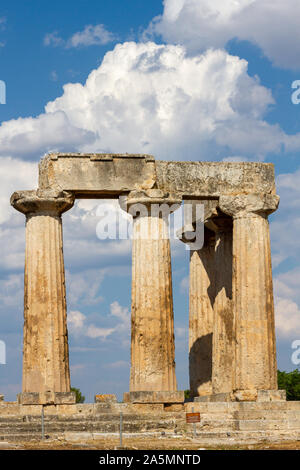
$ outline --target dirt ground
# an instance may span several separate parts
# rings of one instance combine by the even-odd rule
[[[127,438],[123,439],[123,445],[122,449],[131,450],[230,450],[228,449],[237,450],[300,450],[300,441],[287,441],[279,443],[264,443],[254,444],[232,445],[216,445],[212,446],[205,444],[200,440],[188,438],[166,438],[162,437],[149,439],[141,438]],[[53,440],[49,439],[38,441],[11,443],[0,442],[0,450],[53,450],[113,450],[119,448],[119,439],[109,437],[90,441],[85,441],[84,443],[76,442],[69,442],[62,440]]]

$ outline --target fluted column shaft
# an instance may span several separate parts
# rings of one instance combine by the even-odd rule
[[[213,333],[213,360],[212,383],[213,394],[231,392],[233,388],[234,368],[235,364],[234,357],[234,322],[232,300],[232,223],[221,223],[216,233],[215,260],[215,293],[214,310]],[[218,224],[218,219],[216,219],[214,224]]]
[[[32,192],[12,195],[12,204],[18,210],[26,214],[26,243],[25,266],[24,325],[23,368],[23,393],[32,392],[43,394],[50,392],[70,392],[70,379],[66,308],[65,276],[63,254],[62,224],[61,213],[73,206],[74,201],[70,196],[52,197],[41,197]]]
[[[213,331],[213,319],[214,315],[213,308],[215,285],[215,235],[210,231],[205,229],[204,245],[200,250],[190,250],[190,275],[189,298],[189,365],[190,387],[191,395],[195,396],[208,395],[212,393],[212,353]]]
[[[133,224],[132,257],[132,311],[130,391],[177,391],[175,371],[175,353],[172,283],[170,244],[168,229],[168,218],[158,213],[154,215],[151,209],[154,203],[168,203],[168,200],[155,198],[152,191],[150,199],[147,195],[132,195],[128,200],[130,210],[134,209],[134,203],[143,204],[147,212],[134,217]]]
[[[234,199],[225,197],[221,198],[220,203],[221,210],[233,216],[233,294],[235,325],[235,367],[234,390],[277,389],[277,373],[275,339],[274,314],[269,226],[267,215],[277,209],[279,199],[276,195],[258,196],[241,196]]]

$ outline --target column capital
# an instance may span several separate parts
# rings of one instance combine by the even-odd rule
[[[72,208],[74,204],[75,198],[73,194],[68,192],[63,191],[59,192],[38,190],[33,190],[31,191],[19,191],[13,193],[10,200],[10,204],[17,210],[27,216],[34,215],[50,215],[59,216],[64,212]]]
[[[274,194],[240,194],[235,196],[229,196],[225,195],[220,197],[219,202],[219,207],[222,212],[234,218],[235,219],[243,217],[267,216],[278,209],[279,201],[280,199],[278,195]]]
[[[140,215],[159,216],[160,212],[165,212],[160,210],[159,206],[166,205],[168,206],[168,215],[173,212],[179,208],[182,202],[182,198],[179,194],[166,192],[158,189],[151,189],[149,190],[134,190],[129,193],[125,201],[125,204],[121,204],[121,208],[126,211],[130,213],[135,217],[136,215]],[[141,211],[141,206],[144,206],[146,212]],[[158,210],[154,210],[156,205]]]
[[[130,192],[127,198],[127,204],[130,205],[137,203],[141,203],[146,205],[159,204],[166,204],[170,205],[177,204],[181,204],[183,198],[179,194],[173,193],[165,192],[159,189],[150,189],[148,190],[134,190]]]

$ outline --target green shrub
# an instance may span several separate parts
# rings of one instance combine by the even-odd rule
[[[295,371],[290,372],[280,371],[278,369],[278,388],[280,389],[284,389],[286,390],[287,400],[294,401],[299,400],[300,402],[300,373],[298,369],[293,370]]]
[[[83,396],[78,388],[72,387],[71,386],[71,391],[75,392],[76,396],[76,403],[84,403],[85,399],[85,396]]]

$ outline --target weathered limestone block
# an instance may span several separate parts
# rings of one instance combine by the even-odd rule
[[[258,402],[263,402],[270,401],[268,402],[281,401],[286,401],[286,390],[258,390],[258,394],[257,399]]]
[[[131,192],[127,201],[129,211],[133,216],[132,267],[132,312],[131,335],[131,362],[130,391],[176,391],[174,331],[170,243],[168,229],[168,217],[157,210],[160,204],[164,204],[167,211],[178,208],[181,202],[176,196],[168,195],[156,190],[144,192]]]
[[[212,394],[212,355],[213,333],[213,317],[214,319],[213,305],[215,293],[215,234],[209,230],[205,229],[204,242],[204,246],[199,250],[190,250],[190,276],[189,299],[189,366],[190,386],[191,396],[197,396]]]
[[[260,191],[267,194],[275,194],[274,164],[255,162],[216,162],[156,161],[152,155],[120,154],[68,153],[52,153],[41,159],[39,175],[39,189],[52,189],[58,191],[73,191],[78,197],[82,196],[86,197],[104,195],[117,196],[133,190],[157,188],[166,192],[175,192],[183,196],[202,197],[218,197],[223,194],[254,193]]]
[[[66,401],[70,402],[70,380],[68,342],[66,318],[66,301],[61,214],[73,206],[74,198],[69,194],[64,193],[56,194],[52,192],[30,191],[25,191],[12,194],[11,201],[13,207],[26,215],[25,291],[24,300],[23,381],[22,390],[24,394],[31,394],[30,399],[24,395],[24,400],[34,401],[34,394],[39,394],[38,403],[55,400],[54,393],[66,393]],[[59,402],[63,401],[63,395],[56,395]]]
[[[257,389],[252,389],[254,390],[238,390],[233,393],[231,399],[233,401],[243,402],[244,401],[246,402],[257,401],[258,393]]]
[[[86,154],[52,153],[42,159],[39,166],[39,187],[42,189],[51,189],[59,191],[65,190],[75,192],[77,196],[84,195],[92,195],[107,194],[112,196],[121,194],[138,188],[145,189],[153,188],[156,179],[155,164],[154,157],[150,155],[138,154]]]
[[[275,336],[273,295],[269,228],[267,216],[278,208],[279,197],[275,195],[253,195],[239,195],[235,197],[225,196],[220,197],[219,206],[221,211],[233,217],[233,295],[235,330],[236,334],[234,390],[277,390],[277,374]]]
[[[231,392],[233,388],[234,370],[235,364],[234,355],[235,353],[234,322],[232,300],[232,218],[221,216],[213,220],[216,232],[215,259],[215,291],[213,329],[213,343],[212,390],[213,394]]]
[[[179,403],[184,403],[184,391],[135,391],[133,392],[129,392],[129,394],[124,394],[124,402],[139,403],[164,403],[168,404]]]
[[[95,403],[112,403],[117,402],[117,398],[115,394],[96,394],[94,398]]]
[[[76,403],[76,397],[74,392],[59,392],[48,391],[44,392],[24,392],[17,395],[18,404],[27,406],[31,405],[35,405],[39,404],[40,405],[44,404],[51,405],[49,404],[56,405],[65,405],[70,404],[72,405]]]
[[[184,161],[156,161],[157,187],[162,190],[172,192],[176,192],[184,196],[203,197],[218,197],[225,194],[254,193],[260,192],[268,194],[275,194],[274,165],[269,163],[249,162],[218,162],[196,161],[192,162]]]

